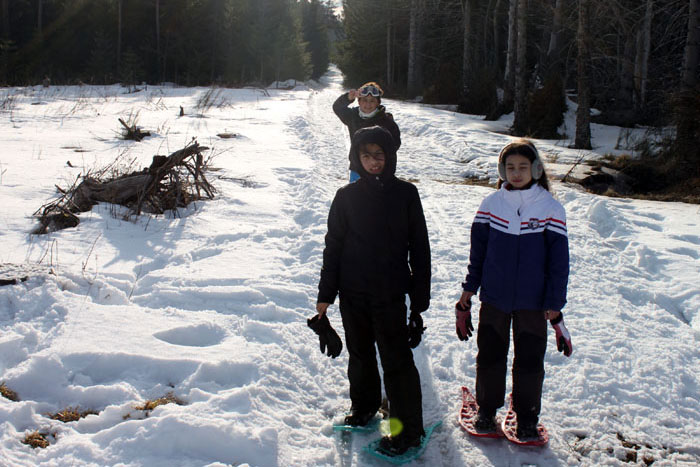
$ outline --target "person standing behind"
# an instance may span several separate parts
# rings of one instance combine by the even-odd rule
[[[481,304],[477,337],[476,399],[479,406],[475,428],[488,433],[496,429],[496,412],[504,403],[510,327],[513,322],[514,356],[512,374],[513,406],[517,416],[517,436],[522,439],[539,437],[537,429],[544,377],[544,361],[547,339],[546,319],[550,321],[556,332],[558,349],[568,357],[572,351],[571,338],[564,324],[561,309],[565,306],[569,271],[569,253],[565,209],[550,193],[547,177],[537,149],[529,140],[518,140],[505,146],[500,153],[498,163],[499,189],[485,198],[478,209],[471,228],[471,243],[468,270],[457,308],[457,335],[465,341],[471,333],[471,297],[480,289]]]
[[[347,127],[351,140],[357,129],[374,126],[379,126],[388,130],[391,134],[397,151],[401,145],[400,131],[391,113],[386,112],[386,108],[381,103],[381,97],[384,93],[381,87],[375,82],[368,82],[356,90],[351,90],[341,95],[333,104],[333,111]],[[353,163],[351,155],[349,155],[350,163],[350,182],[356,181],[359,177],[359,171],[357,165]],[[358,107],[349,107],[356,98],[358,99]]]
[[[424,330],[421,313],[429,308],[430,298],[431,264],[429,239],[420,197],[415,185],[395,178],[396,154],[392,136],[386,129],[377,126],[358,130],[352,138],[351,159],[358,168],[360,179],[339,189],[330,207],[316,309],[320,320],[339,294],[339,304],[349,356],[348,375],[350,386],[351,412],[344,421],[347,425],[365,426],[381,406],[381,382],[376,359],[376,343],[384,372],[384,384],[389,406],[392,429],[401,427],[380,441],[380,449],[390,455],[402,454],[411,447],[418,446],[424,434],[420,380],[411,349],[419,344]],[[407,325],[406,293],[410,299],[410,316]]]

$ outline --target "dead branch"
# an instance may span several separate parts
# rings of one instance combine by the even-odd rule
[[[111,179],[100,179],[100,175],[85,174],[78,185],[78,179],[69,190],[59,189],[61,197],[43,206],[34,214],[39,216],[40,226],[34,233],[45,233],[77,225],[79,220],[75,213],[89,211],[95,203],[104,202],[125,206],[138,216],[143,212],[161,214],[165,211],[187,206],[191,202],[204,198],[213,199],[215,190],[204,175],[207,165],[201,153],[209,149],[194,142],[168,156],[154,156],[150,167]]]
[[[118,118],[118,120],[122,125],[127,132],[123,135],[124,139],[140,141],[147,136],[151,136],[149,131],[143,131],[135,125],[129,126],[122,118]]]

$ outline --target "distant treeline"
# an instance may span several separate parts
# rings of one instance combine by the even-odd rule
[[[329,5],[318,0],[291,1],[287,0],[0,0],[0,84],[19,85],[36,84],[48,77],[55,85],[82,82],[89,84],[159,82],[173,82],[184,85],[232,85],[256,83],[267,84],[276,80],[317,78],[326,71],[329,63],[329,30],[338,22]]]
[[[371,80],[381,83],[389,96],[412,98],[419,95],[428,103],[459,103],[462,111],[492,118],[514,112],[513,134],[555,139],[563,120],[567,94],[578,103],[575,147],[590,148],[590,108],[602,110],[599,121],[623,126],[675,124],[684,142],[683,154],[700,146],[698,131],[700,100],[698,89],[700,45],[700,0],[342,0],[342,18],[335,17],[329,0],[0,0],[0,85],[27,85],[49,80],[53,83],[157,83],[170,81],[182,85],[217,85],[266,84],[276,80],[318,78],[327,70],[330,59],[338,63],[350,88]]]
[[[339,64],[351,85],[372,79],[379,80],[394,94],[411,97],[422,95],[426,101],[438,103],[462,102],[465,111],[484,114],[501,110],[512,110],[512,101],[499,109],[496,92],[501,88],[512,98],[518,75],[524,79],[524,89],[532,91],[554,84],[576,92],[578,85],[580,40],[587,40],[588,56],[586,60],[591,106],[607,112],[608,118],[616,123],[626,124],[654,122],[661,116],[669,94],[681,85],[689,28],[689,6],[698,4],[696,0],[344,0],[346,41],[341,45]],[[582,10],[589,15],[583,31],[580,22]]]
[[[602,111],[592,121],[625,126],[647,125],[675,127],[675,134],[649,137],[646,148],[636,148],[646,154],[663,155],[663,174],[668,180],[700,176],[700,0],[343,0],[345,40],[338,44],[336,60],[346,77],[346,84],[354,86],[369,80],[377,80],[393,95],[411,98],[418,96],[431,103],[459,103],[462,111],[495,119],[503,114],[513,112],[512,134],[544,138],[559,138],[568,96],[577,103],[576,129],[566,129],[576,148],[591,149],[591,108]],[[656,171],[661,164],[653,158],[647,161]]]

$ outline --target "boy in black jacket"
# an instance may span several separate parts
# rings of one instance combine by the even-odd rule
[[[381,383],[376,360],[375,342],[378,347],[384,373],[385,390],[390,404],[390,416],[399,429],[382,440],[381,448],[389,454],[401,454],[410,447],[419,445],[423,430],[420,378],[414,363],[411,349],[418,345],[424,328],[420,314],[429,307],[431,270],[428,234],[419,194],[415,185],[395,178],[396,160],[395,143],[387,129],[376,126],[357,130],[352,140],[351,156],[360,173],[360,179],[339,189],[330,208],[316,310],[321,318],[338,295],[349,356],[348,374],[350,385],[351,413],[346,419],[347,424],[364,425],[373,418],[381,403]],[[405,293],[409,293],[411,314],[407,325]]]

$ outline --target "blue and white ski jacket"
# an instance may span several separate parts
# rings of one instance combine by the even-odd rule
[[[488,196],[482,201],[471,227],[471,245],[468,272],[462,289],[476,293],[481,287],[480,300],[508,313],[517,310],[560,310],[565,306],[569,267],[569,253],[565,209],[547,190],[536,184],[525,190],[507,190],[504,185],[498,191]]]

